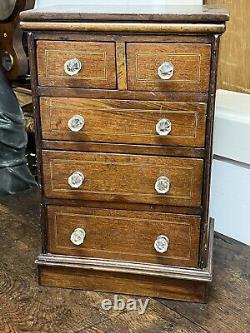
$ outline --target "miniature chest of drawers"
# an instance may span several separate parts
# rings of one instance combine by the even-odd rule
[[[205,301],[207,285],[212,280],[212,261],[213,221],[208,217],[214,104],[216,85],[216,73],[219,37],[224,31],[228,15],[226,11],[204,6],[178,8],[165,6],[158,5],[108,7],[101,12],[98,6],[78,6],[77,10],[67,7],[52,7],[44,11],[32,10],[21,14],[21,26],[28,32],[33,93],[36,118],[36,135],[39,179],[41,186],[41,216],[43,249],[37,260],[40,283],[44,285],[160,297],[192,301]]]

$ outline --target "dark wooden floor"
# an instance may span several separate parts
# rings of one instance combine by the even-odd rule
[[[214,281],[211,287],[208,305],[193,304],[155,299],[151,299],[147,311],[143,316],[135,312],[104,311],[99,304],[105,298],[113,299],[113,295],[96,292],[90,292],[39,287],[36,281],[34,261],[36,256],[39,252],[40,246],[38,219],[38,196],[34,191],[25,195],[20,195],[3,200],[0,205],[0,233],[1,237],[0,248],[1,255],[0,268],[0,333],[58,333],[79,333],[102,332],[110,333],[131,332],[143,333],[150,332],[189,333],[250,333],[250,285],[249,281],[250,271],[250,248],[230,239],[217,235],[215,241],[215,250]]]

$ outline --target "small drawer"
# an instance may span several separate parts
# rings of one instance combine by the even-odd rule
[[[102,100],[78,98],[58,98],[42,97],[40,100],[40,105],[42,124],[42,133],[43,139],[52,140],[61,140],[116,143],[182,146],[204,147],[205,135],[206,113],[207,105],[203,103],[163,102],[157,101]]]
[[[128,90],[135,90],[162,91],[172,91],[207,92],[209,86],[210,68],[211,46],[207,44],[186,44],[144,43],[127,43],[127,59],[128,81]]]
[[[200,231],[200,216],[192,216],[161,213],[139,212],[123,210],[113,210],[93,208],[60,207],[54,206],[48,206],[48,252],[58,254],[86,257],[111,259],[116,260],[185,266],[197,267],[198,263],[199,241]]]
[[[72,199],[125,202],[165,205],[190,206],[199,207],[201,203],[201,199],[203,167],[203,160],[199,159],[148,156],[124,154],[114,154],[104,153],[43,151],[43,161],[44,183],[45,195],[48,197]]]
[[[104,42],[100,43],[96,42],[77,42],[45,41],[38,41],[37,46],[38,84],[42,86],[52,86],[73,87],[92,88],[115,89],[116,87],[115,50],[115,44],[110,42]]]

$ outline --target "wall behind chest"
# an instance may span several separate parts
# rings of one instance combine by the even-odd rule
[[[250,0],[240,0],[236,1],[232,0],[205,0],[204,3],[211,5],[223,5],[229,9],[230,15],[230,20],[227,24],[227,31],[222,37],[220,51],[219,64],[218,87],[223,89],[247,93],[250,93],[250,59],[249,55],[250,51],[249,35],[250,23]]]

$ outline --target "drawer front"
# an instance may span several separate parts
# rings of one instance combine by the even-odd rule
[[[43,164],[45,196],[49,197],[72,199],[143,203],[150,204],[188,206],[200,207],[201,201],[203,160],[199,159],[145,156],[102,153],[43,151]]]
[[[127,43],[128,90],[171,91],[182,91],[207,92],[209,86],[210,68],[211,46],[207,44],[162,44],[156,43],[152,44],[138,43]]]
[[[198,266],[198,257],[200,226],[200,218],[197,216],[193,216],[159,213],[137,212],[121,210],[112,210],[92,208],[60,207],[48,206],[48,252],[59,254],[101,258],[119,260],[144,262],[158,264],[166,264],[186,266]],[[159,247],[159,236],[165,236],[166,243]]]
[[[105,100],[98,100],[78,98],[56,98],[42,97],[40,101],[43,139],[79,141],[106,142],[137,144],[204,147],[205,135],[206,111],[206,104],[202,103],[194,103],[147,101]],[[159,125],[166,125],[162,131]]]
[[[82,42],[38,41],[37,46],[38,83],[40,86],[61,86],[72,87],[95,88],[116,89],[115,49],[115,43]]]

